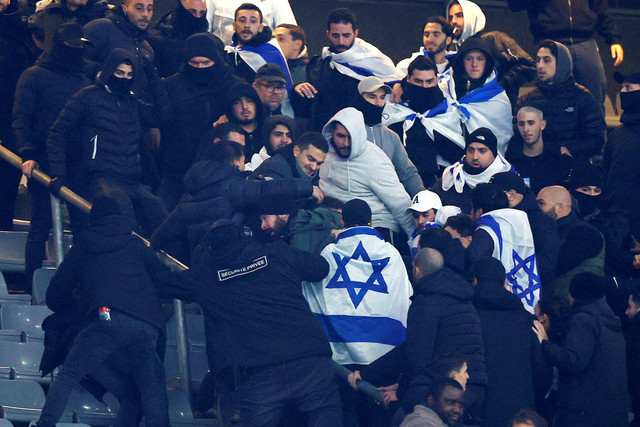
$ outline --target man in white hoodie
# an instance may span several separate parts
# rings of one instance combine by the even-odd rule
[[[412,215],[408,212],[411,200],[398,178],[391,161],[381,149],[367,139],[367,133],[362,113],[354,108],[348,107],[335,114],[324,126],[322,133],[329,143],[329,151],[324,163],[320,169],[320,188],[326,196],[334,197],[344,202],[357,198],[365,200],[372,210],[372,226],[388,241],[399,247],[406,247],[406,237],[402,238],[398,233],[402,230],[410,237],[414,227]]]
[[[452,0],[447,4],[447,9],[448,20],[453,27],[453,42],[449,50],[457,50],[466,39],[484,30],[486,23],[486,18],[480,7],[476,4],[467,0]]]

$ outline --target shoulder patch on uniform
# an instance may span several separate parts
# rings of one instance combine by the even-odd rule
[[[243,275],[249,274],[264,268],[268,266],[268,261],[266,256],[262,256],[252,261],[251,264],[241,267],[233,269],[218,270],[218,277],[219,281],[223,281],[237,277]]]

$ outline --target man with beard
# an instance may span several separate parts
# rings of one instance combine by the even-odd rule
[[[155,53],[155,63],[159,77],[167,77],[177,73],[183,62],[182,57],[182,51],[186,39],[193,34],[207,31],[206,8],[206,0],[180,0],[176,9],[163,16],[148,33],[147,39]],[[220,52],[225,47],[218,41]]]
[[[279,115],[283,114],[292,117],[294,113],[287,107],[283,113],[283,102],[287,86],[286,76],[281,67],[275,64],[268,63],[260,67],[257,71],[252,85],[258,94],[262,102],[265,106],[269,115]]]
[[[425,56],[418,56],[409,65],[408,74],[402,85],[403,89],[401,103],[397,104],[389,104],[385,110],[388,117],[385,121],[401,137],[411,161],[415,164],[425,186],[429,187],[434,184],[439,173],[439,165],[448,166],[458,160],[463,154],[464,141],[460,127],[458,113],[449,105],[437,83],[437,69],[433,60]]]
[[[367,137],[363,114],[354,108],[345,108],[332,117],[323,128],[323,135],[330,145],[325,163],[320,170],[320,188],[326,195],[345,202],[357,197],[367,202],[372,212],[372,224],[385,240],[401,248],[406,248],[406,238],[399,234],[401,230],[409,237],[413,231],[413,220],[408,210],[411,200],[401,184],[389,159],[379,147],[367,141]]]
[[[448,46],[453,42],[453,27],[444,17],[438,16],[428,17],[423,30],[423,46],[409,58],[404,59],[397,64],[397,69],[404,74],[408,74],[408,67],[411,62],[419,56],[427,56],[433,60],[437,66],[437,73],[440,74],[447,70],[450,66],[450,60],[456,53],[447,51]]]
[[[374,46],[359,38],[356,18],[351,10],[344,8],[332,10],[327,19],[327,35],[330,45],[323,48],[321,57],[313,57],[307,68],[307,81],[296,86],[292,96],[292,100],[296,116],[309,117],[311,130],[319,130],[337,112],[347,107],[354,107],[360,95],[357,88],[359,81],[368,76],[375,76],[386,82],[398,81],[403,77],[396,69],[392,61]]]
[[[487,183],[493,175],[499,172],[512,171],[512,166],[497,152],[497,141],[495,136],[488,128],[478,128],[466,138],[466,148],[464,157],[459,161],[451,166],[446,168],[442,176],[431,189],[440,196],[443,205],[452,205],[460,207],[463,213],[467,214],[471,213],[472,205],[470,193],[480,183]]]
[[[579,219],[572,207],[572,199],[570,194],[564,187],[556,186],[544,187],[537,195],[538,205],[543,212],[555,219],[560,241],[560,247],[553,289],[555,295],[566,299],[569,294],[569,285],[575,275],[585,272],[591,272],[598,276],[604,276],[604,242],[602,236],[595,227]]]
[[[224,101],[224,112],[229,121],[239,126],[243,132],[245,140],[244,151],[246,159],[251,159],[253,155],[259,153],[264,144],[262,137],[262,130],[265,118],[265,108],[254,88],[244,82],[239,82],[231,87]]]
[[[49,174],[46,141],[49,130],[70,97],[90,83],[84,74],[83,50],[84,42],[82,27],[76,23],[68,23],[62,25],[56,36],[53,48],[42,54],[35,65],[25,70],[18,82],[13,113],[13,129],[17,139],[18,153],[23,159],[22,171],[28,179],[28,188],[32,202],[32,215],[25,250],[25,264],[26,290],[31,289],[33,272],[40,267],[45,256],[45,248],[52,226],[51,204],[49,193],[45,187],[31,179],[34,168]],[[70,208],[73,219],[77,219],[74,208]],[[78,225],[74,222],[74,228]]]
[[[163,200],[167,209],[171,212],[184,193],[183,181],[184,175],[194,162],[200,140],[213,124],[224,112],[223,101],[232,86],[242,80],[233,75],[221,55],[214,36],[209,33],[199,33],[191,36],[185,40],[182,57],[182,65],[178,73],[164,80],[164,84],[170,100],[170,110],[165,112],[166,116],[161,127],[163,138],[160,148],[159,163],[163,178],[157,192]]]
[[[264,145],[258,153],[254,154],[246,166],[246,170],[251,171],[257,170],[262,164],[276,153],[280,149],[292,143],[295,133],[295,122],[289,117],[281,115],[275,115],[267,118],[264,123],[262,133],[262,138]]]
[[[427,397],[427,406],[421,405],[416,405],[413,412],[407,416],[401,425],[403,427],[422,427],[426,426],[439,427],[451,427],[456,426],[464,413],[464,388],[459,382],[451,378],[444,378],[435,382],[431,388]]]
[[[480,7],[476,4],[468,0],[452,0],[448,2],[446,9],[449,23],[453,28],[453,37],[452,50],[457,51],[467,39],[478,34],[484,30],[486,23],[486,18]]]
[[[397,134],[382,123],[386,100],[386,96],[391,92],[391,88],[383,83],[380,79],[374,76],[363,78],[358,85],[358,90],[361,95],[357,102],[356,108],[363,113],[367,132],[367,140],[372,142],[382,149],[391,161],[397,174],[405,189],[412,197],[425,188],[416,168],[410,159]]]

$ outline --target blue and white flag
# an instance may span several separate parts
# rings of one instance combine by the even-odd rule
[[[457,98],[454,80],[449,69],[439,77],[439,85],[446,97],[450,99],[453,107],[457,110],[460,120],[466,127],[469,133],[481,127],[485,127],[491,130],[497,138],[497,148],[499,153],[505,154],[508,142],[513,135],[512,113],[511,104],[504,90],[497,82],[495,69],[491,72],[484,85],[468,93],[459,100]]]
[[[465,184],[472,189],[480,183],[487,183],[494,174],[501,172],[515,172],[515,169],[499,152],[493,162],[483,172],[474,175],[466,173],[464,169],[465,160],[464,156],[457,162],[444,170],[441,181],[443,190],[447,192],[450,188],[455,187],[455,191],[459,193],[463,193]]]
[[[371,76],[376,76],[388,84],[400,81],[404,76],[396,68],[392,60],[377,48],[361,39],[356,38],[352,47],[345,51],[340,53],[334,53],[329,50],[329,47],[325,46],[322,51],[322,59],[329,59],[331,66],[343,74],[358,80]]]
[[[399,72],[406,76],[408,73],[408,67],[413,60],[419,56],[430,56],[424,47],[425,46],[421,46],[418,51],[413,53],[409,58],[406,58],[400,61],[396,66]],[[447,51],[445,54],[445,59],[450,63],[456,53]],[[441,67],[447,66],[447,62],[441,64],[436,64],[440,73]],[[444,71],[444,69],[441,70]]]
[[[406,340],[406,322],[412,288],[401,256],[392,245],[384,241],[372,227],[353,227],[345,230],[336,238],[336,243],[328,245],[320,254],[330,263],[330,272],[322,282],[304,283],[303,292],[312,311],[322,324],[329,338],[333,353],[333,359],[341,364],[369,364]]]
[[[508,208],[492,211],[483,215],[476,221],[476,229],[483,229],[492,237],[494,245],[493,257],[500,260],[505,268],[507,280],[513,288],[513,293],[520,297],[525,308],[533,315],[535,305],[539,299],[541,287],[532,233],[526,213],[515,209]]]
[[[416,120],[420,120],[429,138],[434,140],[434,131],[436,131],[445,137],[454,144],[463,149],[465,148],[465,142],[460,124],[460,120],[457,111],[446,97],[440,104],[425,112],[421,113],[416,112],[410,108],[404,103],[395,104],[387,102],[384,108],[382,116],[382,124],[388,126],[395,123],[403,122],[403,143],[406,147],[406,139],[407,131],[412,128]],[[445,161],[439,154],[437,160],[438,164],[442,166],[448,166],[451,164]]]

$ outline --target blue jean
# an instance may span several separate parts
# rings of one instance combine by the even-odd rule
[[[149,323],[118,311],[111,311],[111,321],[95,320],[78,334],[61,370],[51,386],[37,427],[52,427],[61,417],[73,389],[85,375],[91,375],[114,393],[119,399],[121,408],[116,423],[117,427],[133,425],[139,420],[139,407],[141,403],[147,426],[169,426],[168,406],[163,366],[155,353],[159,330]]]
[[[262,426],[278,426],[284,408],[288,405],[293,405],[294,409],[306,414],[308,418],[308,426],[321,427],[319,426],[336,427],[342,426],[342,413],[337,381],[331,359],[327,356],[314,356],[262,367],[245,367],[238,391],[238,406],[243,425],[255,427]]]

